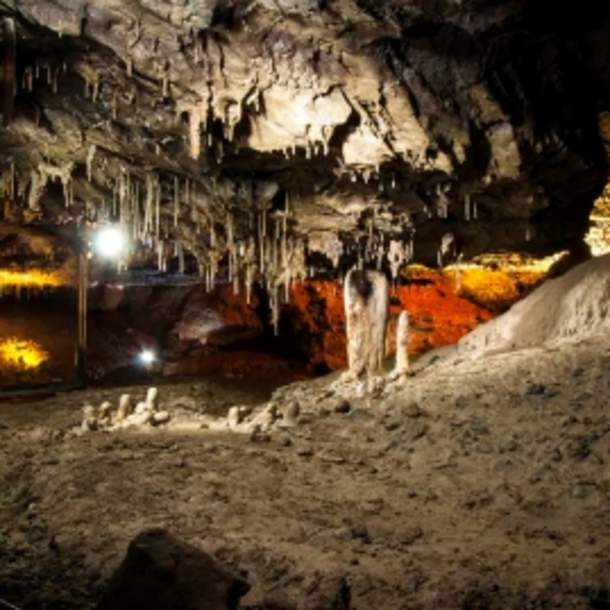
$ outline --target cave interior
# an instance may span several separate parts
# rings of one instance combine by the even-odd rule
[[[610,416],[607,412],[610,307],[610,6],[587,0],[579,5],[526,0],[0,0],[0,481],[0,609],[132,610],[284,610],[610,608],[610,513]]]

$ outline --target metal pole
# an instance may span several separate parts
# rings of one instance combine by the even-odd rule
[[[87,364],[86,360],[87,350],[87,309],[88,271],[88,258],[86,252],[81,251],[78,256],[78,266],[77,270],[78,284],[78,319],[77,334],[76,357],[76,367],[79,380],[86,385],[87,377]]]

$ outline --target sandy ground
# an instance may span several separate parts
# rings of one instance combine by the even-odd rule
[[[68,431],[80,421],[82,403],[117,397],[122,389],[67,394],[42,401],[3,404],[0,408],[0,596],[25,609],[92,609],[105,583],[122,558],[129,541],[145,527],[159,526],[214,555],[223,564],[244,575],[253,587],[243,604],[246,608],[332,610],[331,599],[344,579],[350,588],[354,610],[445,609],[610,608],[610,423],[607,400],[610,383],[610,339],[601,338],[570,345],[490,356],[483,360],[431,367],[411,378],[404,388],[346,402],[329,387],[333,377],[300,383],[277,391],[276,402],[298,399],[303,410],[298,427],[260,437],[202,430],[186,434],[169,430],[96,432],[77,437]],[[221,386],[208,382],[161,388],[162,401],[184,393],[193,396],[205,411],[222,414],[231,405],[266,399],[264,390],[236,381]]]

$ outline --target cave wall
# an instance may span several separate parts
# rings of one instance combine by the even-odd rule
[[[604,45],[608,40],[608,10],[596,5],[575,15],[562,9],[542,10],[539,2],[451,2],[342,0],[273,2],[196,0],[181,2],[136,1],[24,0],[17,5],[0,1],[0,12],[16,25],[15,110],[2,134],[3,219],[27,226],[66,226],[76,221],[85,229],[109,220],[121,222],[134,240],[134,254],[167,267],[166,258],[196,267],[211,285],[219,275],[248,284],[258,278],[270,289],[327,269],[368,263],[388,268],[414,260],[435,265],[441,245],[451,242],[447,256],[469,258],[479,253],[507,249],[543,254],[571,247],[586,231],[590,209],[605,180],[607,170],[596,119],[608,92]]]

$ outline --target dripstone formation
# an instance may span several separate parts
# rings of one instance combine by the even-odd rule
[[[53,232],[72,244],[77,224],[82,232],[106,222],[119,223],[131,238],[130,262],[156,264],[160,270],[199,271],[209,286],[222,279],[249,294],[255,281],[268,289],[274,320],[293,280],[355,266],[383,269],[394,276],[410,260],[433,263],[505,248],[538,254],[569,248],[584,236],[591,206],[604,185],[607,163],[597,125],[597,114],[607,107],[610,80],[603,68],[608,55],[608,9],[600,5],[578,14],[556,6],[547,14],[538,2],[465,0],[461,2],[338,0],[206,0],[162,1],[2,0],[0,6],[3,28],[2,85],[5,128],[0,133],[0,175],[3,223]]]

